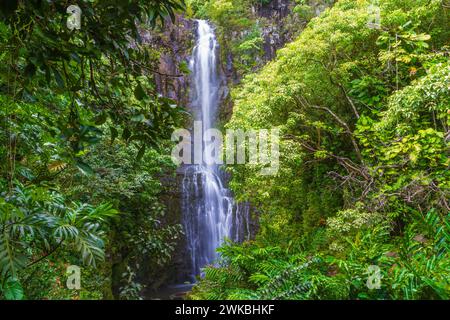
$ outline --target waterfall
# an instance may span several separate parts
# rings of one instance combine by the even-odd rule
[[[201,275],[201,268],[214,262],[218,258],[216,250],[226,238],[236,241],[242,240],[242,230],[248,229],[246,222],[249,211],[239,210],[235,204],[231,192],[225,187],[225,175],[216,164],[195,164],[184,166],[182,186],[182,204],[184,229],[187,243],[187,250],[190,257],[191,271],[191,279],[195,279],[196,275]],[[213,29],[206,21],[197,20],[196,44],[189,64],[192,76],[191,95],[191,110],[196,121],[202,121],[203,133],[214,126],[220,101],[219,92],[221,81],[218,65],[218,44]],[[202,141],[202,150],[205,146],[206,141]],[[244,211],[244,215],[239,213]]]

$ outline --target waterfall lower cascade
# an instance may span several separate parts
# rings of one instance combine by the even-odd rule
[[[224,185],[225,175],[216,164],[195,164],[183,166],[184,173],[182,185],[182,199],[183,221],[188,253],[190,257],[191,279],[195,281],[195,276],[201,275],[201,268],[214,262],[218,257],[216,250],[223,242],[226,237],[234,241],[242,241],[243,237],[248,236],[248,207],[235,204],[232,194]],[[218,65],[218,44],[212,28],[205,20],[197,20],[197,37],[190,63],[192,77],[191,96],[191,110],[196,121],[202,121],[203,133],[214,126],[220,101],[219,92],[221,81]],[[202,150],[206,144],[203,140]]]

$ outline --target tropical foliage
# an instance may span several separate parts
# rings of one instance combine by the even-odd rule
[[[173,240],[180,233],[179,226],[162,218],[166,209],[157,198],[162,189],[158,174],[163,173],[169,176],[174,172],[167,155],[167,141],[173,129],[181,119],[180,109],[175,102],[158,94],[152,73],[159,63],[159,50],[142,44],[139,31],[146,26],[158,26],[175,18],[175,12],[183,8],[182,1],[78,1],[82,12],[81,30],[66,28],[68,1],[33,1],[2,1],[0,13],[0,215],[0,299],[44,298],[65,299],[138,298],[143,290],[126,290],[127,286],[144,288],[129,277],[141,260],[163,266],[173,254]],[[82,271],[81,291],[68,290],[66,286],[66,270],[69,265],[79,265]]]
[[[255,229],[252,239],[239,244],[227,240],[219,250],[219,261],[208,267],[186,298],[197,299],[450,299],[450,174],[449,167],[450,117],[449,9],[448,0],[297,0],[293,1],[239,0],[174,0],[78,0],[82,13],[81,30],[66,27],[68,1],[13,0],[0,2],[0,299],[139,299],[168,280],[183,241],[180,212],[165,205],[180,200],[174,197],[176,168],[170,157],[172,131],[186,120],[183,106],[163,95],[156,77],[183,78],[189,71],[180,45],[169,49],[144,41],[143,31],[171,41],[177,38],[174,29],[165,30],[164,26],[178,19],[204,18],[212,21],[219,41],[222,67],[232,93],[223,92],[223,117],[219,120],[229,129],[280,129],[280,166],[276,175],[260,175],[261,165],[228,165],[229,183],[237,202],[250,203]],[[71,291],[66,284],[68,266],[82,267],[81,289]],[[167,64],[169,52],[180,55],[176,71],[184,74],[162,74],[159,66]],[[187,87],[180,79],[176,86],[188,97]]]
[[[240,201],[250,201],[259,211],[260,230],[254,241],[240,245],[229,244],[222,249],[221,265],[206,267],[205,276],[190,296],[195,299],[257,299],[261,298],[290,299],[448,299],[450,293],[448,240],[449,232],[449,114],[450,100],[448,50],[448,10],[442,1],[380,1],[380,27],[367,24],[373,20],[369,8],[372,2],[342,0],[312,20],[297,39],[278,52],[278,56],[258,73],[249,75],[233,92],[234,110],[227,128],[279,128],[282,136],[280,144],[280,170],[274,176],[262,176],[254,165],[228,167],[232,175],[231,187]],[[373,268],[378,268],[380,277],[374,277]],[[371,283],[375,278],[380,279],[380,283]]]

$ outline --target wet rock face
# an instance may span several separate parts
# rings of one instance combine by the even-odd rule
[[[297,13],[295,9],[300,3],[295,0],[265,0],[263,1],[255,1],[251,8],[250,19],[256,22],[256,24],[261,31],[262,43],[262,53],[253,56],[255,64],[251,72],[255,72],[276,57],[276,51],[296,39],[307,24],[310,18]],[[239,61],[241,57],[232,55],[230,48],[223,48],[222,56],[226,58],[222,61],[224,71],[230,84],[235,84],[239,83],[243,75],[233,64],[233,59]],[[336,0],[307,0],[304,7],[309,7],[313,16],[317,16],[327,8],[333,4]],[[240,31],[233,31],[226,36],[234,40],[239,39],[244,39],[252,30],[242,30]]]
[[[181,205],[182,201],[182,195],[180,187],[182,183],[183,176],[178,172],[175,176],[165,177],[162,181],[165,190],[162,194],[161,199],[165,205],[168,218],[167,222],[171,224],[183,224],[182,220],[183,214]],[[164,279],[159,283],[164,285],[174,283],[178,284],[183,283],[188,279],[188,275],[190,271],[189,257],[186,251],[186,240],[184,235],[182,235],[176,245],[172,260],[162,272],[164,275]]]
[[[288,42],[291,41],[295,33],[292,29],[286,28],[286,19],[290,14],[295,3],[293,0],[274,0],[267,3],[259,5],[253,9],[254,13],[262,20],[262,26],[263,46],[264,56],[261,58],[266,62],[275,59],[276,51],[282,47]]]
[[[163,28],[159,31],[141,30],[141,36],[143,43],[159,51],[160,52],[159,63],[158,67],[152,71],[158,92],[164,96],[175,100],[179,105],[186,106],[189,101],[189,75],[186,74],[183,66],[187,66],[188,61],[192,50],[194,39],[194,35],[193,31],[194,25],[194,21],[185,18],[181,15],[177,15],[174,23],[168,18]]]
[[[281,19],[287,16],[290,12],[290,5],[291,7],[293,1],[289,0],[274,0],[269,2],[264,4],[264,3],[260,5],[257,9],[257,12],[258,16],[273,19],[271,20]]]
[[[299,18],[296,14],[293,14],[293,9],[296,4],[295,0],[273,0],[268,2],[258,1],[250,8],[250,16],[260,30],[262,39],[262,52],[257,54],[252,57],[255,63],[252,72],[255,72],[267,63],[275,58],[277,50],[281,48],[287,43],[294,40],[303,28],[306,23]],[[236,60],[242,63],[240,56],[233,52],[232,48],[225,46],[231,44],[223,43],[221,56],[223,57],[222,62],[222,69],[227,79],[228,84],[235,85],[239,83],[243,75],[242,70],[238,70],[236,66]],[[228,31],[222,26],[225,38],[235,40],[243,39],[253,31],[249,29],[237,31],[233,31],[227,34]]]

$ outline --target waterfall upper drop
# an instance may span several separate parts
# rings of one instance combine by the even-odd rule
[[[248,211],[238,209],[229,190],[224,185],[225,175],[216,164],[184,165],[184,175],[182,185],[182,199],[183,221],[191,267],[191,278],[201,274],[201,268],[214,262],[217,257],[216,249],[221,245],[226,237],[239,242],[244,226],[242,212],[248,215]],[[220,101],[219,90],[222,83],[218,66],[218,44],[212,28],[206,21],[197,20],[197,29],[196,42],[190,62],[190,67],[192,76],[191,95],[191,110],[196,121],[202,121],[203,133],[214,126]],[[202,151],[207,142],[203,138],[202,143]]]

